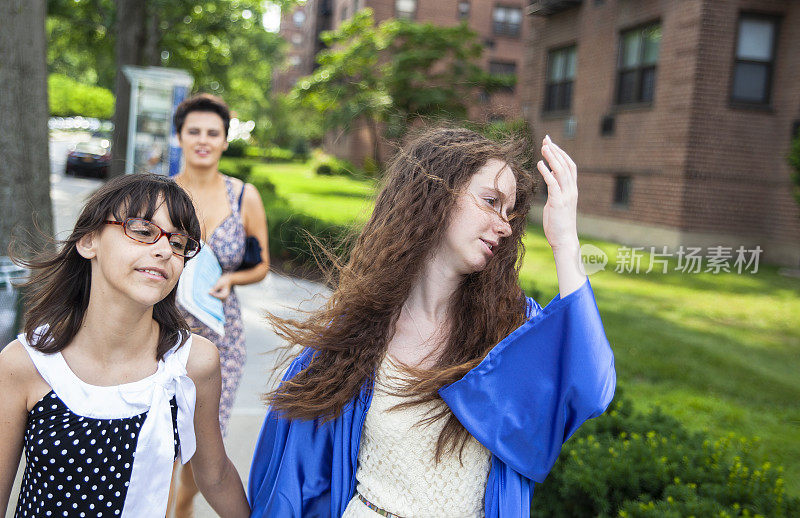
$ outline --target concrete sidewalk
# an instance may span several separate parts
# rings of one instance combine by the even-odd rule
[[[226,449],[246,487],[252,454],[266,410],[260,396],[270,389],[279,378],[279,373],[274,372],[277,364],[283,356],[282,343],[263,318],[267,311],[283,317],[302,316],[297,310],[312,310],[323,303],[328,294],[324,285],[271,272],[263,282],[235,288],[241,303],[247,348],[247,358],[241,383],[232,411],[228,436],[225,440]],[[71,230],[85,200],[103,183],[99,181],[65,177],[56,173],[51,176],[55,237],[64,239]],[[6,516],[11,517],[14,513],[24,462],[24,454],[11,495]],[[195,517],[208,518],[217,516],[202,497],[197,495]]]
[[[280,348],[284,344],[268,326],[263,317],[266,311],[282,316],[300,315],[296,309],[309,310],[318,307],[323,301],[328,291],[320,284],[272,273],[261,283],[236,288],[242,307],[247,349],[247,359],[242,380],[232,412],[229,428],[229,434],[225,441],[226,450],[246,485],[253,451],[266,410],[260,396],[274,386],[280,375],[273,371],[284,355]],[[217,516],[199,494],[195,501],[196,518],[209,518]]]

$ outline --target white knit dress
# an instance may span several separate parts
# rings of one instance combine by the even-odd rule
[[[460,463],[458,453],[444,456],[438,464],[434,461],[434,452],[439,434],[445,423],[443,418],[428,426],[417,424],[431,406],[420,406],[388,412],[389,408],[404,400],[389,393],[402,372],[387,355],[379,368],[372,399],[364,424],[360,444],[356,474],[357,492],[377,507],[403,518],[428,517],[483,517],[485,484],[490,467],[490,453],[472,437],[466,443]],[[380,515],[362,502],[356,494],[346,508],[342,518],[374,518]]]

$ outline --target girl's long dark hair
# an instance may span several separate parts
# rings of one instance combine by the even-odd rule
[[[44,251],[30,259],[23,259],[15,254],[15,262],[31,269],[31,276],[24,286],[25,317],[24,332],[27,340],[31,346],[45,353],[54,353],[62,350],[72,341],[82,324],[89,301],[91,286],[91,263],[77,252],[76,243],[84,236],[101,229],[110,215],[119,221],[132,216],[151,219],[161,203],[166,204],[170,220],[177,229],[200,241],[200,226],[190,198],[174,181],[159,175],[149,174],[133,174],[112,179],[94,193],[87,202],[80,215],[70,236],[61,245],[56,252]],[[188,325],[177,309],[175,301],[176,288],[163,299],[154,305],[153,318],[160,326],[156,356],[158,360],[180,340],[181,346],[190,334]],[[35,331],[42,325],[48,325],[43,334],[34,336]]]
[[[513,235],[503,239],[484,270],[466,276],[451,299],[449,309],[449,334],[432,369],[408,369],[411,379],[404,391],[410,405],[439,402],[426,422],[447,419],[437,443],[436,460],[444,452],[462,448],[470,435],[438,397],[438,388],[458,380],[481,361],[493,346],[524,322],[526,304],[518,282],[518,276],[526,218],[535,190],[532,175],[521,165],[530,155],[530,144],[516,140],[501,144],[466,129],[436,128],[421,133],[393,158],[372,214],[356,242],[347,263],[339,269],[335,290],[322,308],[302,321],[267,315],[277,332],[292,346],[312,347],[315,351],[309,366],[267,396],[272,407],[291,419],[334,419],[374,375],[393,335],[400,310],[431,251],[437,248],[455,211],[457,196],[477,171],[492,158],[510,165],[517,182],[516,204],[509,218]]]

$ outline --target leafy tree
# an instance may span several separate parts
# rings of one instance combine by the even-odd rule
[[[53,74],[61,74],[83,84],[99,86],[113,91],[115,74],[115,58],[114,51],[115,9],[113,0],[48,0],[46,28],[47,36],[47,55],[48,73]]]
[[[195,91],[207,91],[224,96],[241,118],[253,118],[257,123],[264,120],[273,63],[278,61],[283,40],[277,35],[266,31],[261,23],[264,4],[258,0],[116,0],[118,19],[128,22],[117,26],[117,106],[127,106],[127,85],[119,71],[123,65],[153,65],[158,64],[189,70],[195,79]],[[125,149],[120,143],[126,142],[127,114],[118,109],[115,115],[115,150]],[[121,160],[111,174],[121,174]]]
[[[387,137],[396,138],[404,134],[410,124],[418,117],[434,118],[439,117],[464,119],[470,102],[482,91],[489,92],[513,84],[514,80],[507,76],[493,76],[482,70],[478,64],[483,49],[475,34],[465,23],[454,27],[443,27],[401,19],[391,19],[375,25],[371,9],[362,9],[335,31],[323,32],[320,37],[328,48],[317,55],[318,68],[313,74],[298,81],[291,95],[301,105],[312,107],[324,116],[325,129],[350,128],[355,121],[364,120],[372,137],[373,159],[380,164],[378,140],[380,123],[385,123]]]
[[[298,104],[292,101],[289,95],[272,92],[267,110],[268,116],[264,119],[262,124],[257,125],[254,132],[256,139],[261,142],[269,142],[275,145],[297,151],[309,145],[320,145],[324,136],[323,119],[320,112]]]
[[[258,0],[218,0],[201,2],[184,0],[148,0],[149,4],[157,6],[159,10],[159,33],[160,65],[188,70],[194,77],[196,91],[204,91],[221,95],[241,118],[263,121],[268,113],[270,84],[273,67],[282,59],[282,50],[285,43],[279,35],[265,31],[261,22],[264,12],[263,2]]]
[[[404,19],[395,19],[382,24],[391,41],[388,51],[390,56],[385,73],[386,87],[392,97],[394,111],[389,128],[390,136],[402,136],[415,117],[422,116],[435,118],[466,119],[468,107],[480,92],[490,93],[505,87],[513,86],[516,80],[514,76],[492,75],[478,65],[484,47],[472,30],[465,23],[450,27],[442,27],[427,23],[417,23]]]
[[[269,93],[273,66],[282,59],[283,40],[279,35],[265,31],[261,22],[264,12],[264,3],[257,0],[48,0],[48,67],[50,72],[62,74],[84,84],[101,86],[115,91],[118,106],[128,106],[129,101],[126,81],[122,76],[121,67],[125,65],[158,65],[186,69],[194,77],[194,90],[210,92],[223,96],[240,118],[255,120],[259,129],[268,126],[270,111]],[[116,115],[116,142],[126,142],[127,110],[120,110]],[[121,152],[125,146],[117,144],[114,149]],[[282,4],[292,4],[291,0],[282,0]],[[117,165],[122,167],[123,161],[113,161]]]
[[[370,130],[374,159],[379,162],[378,131],[377,124],[385,120],[393,105],[385,80],[385,65],[382,59],[391,42],[388,32],[381,26],[375,27],[371,9],[365,9],[358,12],[336,31],[327,31],[320,34],[321,41],[330,49],[317,54],[318,69],[311,76],[300,79],[291,93],[292,97],[302,106],[308,106],[323,115],[324,126],[326,130],[341,128],[349,129],[352,123],[359,119],[366,121]]]

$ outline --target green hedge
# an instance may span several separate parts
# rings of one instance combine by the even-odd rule
[[[246,158],[257,159],[264,162],[282,163],[305,159],[305,154],[297,155],[293,150],[276,147],[261,147],[249,145],[247,142],[241,139],[236,139],[229,142],[228,149],[223,154],[223,156],[234,158]]]
[[[234,158],[241,158],[245,156],[245,152],[248,146],[247,142],[242,139],[235,139],[228,142],[228,148],[221,154],[224,156]]]
[[[266,162],[280,163],[290,162],[296,160],[295,153],[291,150],[278,147],[268,147],[264,148],[253,146],[248,146],[245,150],[244,156],[251,158],[258,158]]]
[[[76,116],[91,117],[101,119],[111,119],[114,113],[115,97],[111,91],[100,87],[82,84],[62,74],[50,74],[48,78],[48,92],[50,115],[63,117]]]
[[[800,129],[799,132],[792,141],[790,153],[788,161],[793,170],[791,173],[791,177],[793,185],[792,190],[795,201],[800,205]]]
[[[614,400],[605,414],[586,423],[564,446],[558,461],[544,483],[536,486],[531,515],[558,517],[592,516],[611,517],[762,516],[779,517],[800,516],[800,500],[785,495],[781,467],[775,468],[768,462],[759,464],[754,457],[753,448],[757,440],[749,440],[731,435],[716,439],[703,432],[690,432],[678,421],[656,408],[645,414],[634,412],[630,400],[623,398],[623,388],[619,386]]]
[[[244,178],[240,178],[253,184],[261,195],[268,217],[269,247],[271,257],[280,259],[285,269],[292,271],[309,273],[319,269],[318,260],[326,267],[330,265],[323,255],[315,240],[330,250],[341,253],[352,244],[355,235],[348,226],[333,224],[309,215],[297,212],[286,199],[277,194],[275,185],[268,179],[263,177],[252,178],[248,175]]]

